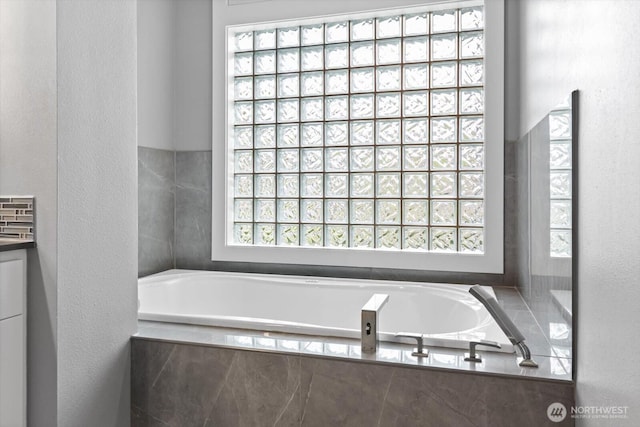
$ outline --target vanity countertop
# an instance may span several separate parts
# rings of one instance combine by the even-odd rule
[[[33,241],[28,241],[17,239],[0,237],[0,252],[8,251],[13,250],[33,248],[36,247],[36,243]]]

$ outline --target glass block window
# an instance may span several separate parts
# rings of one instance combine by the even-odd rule
[[[572,129],[571,98],[569,98],[549,114],[549,127],[550,153],[549,162],[550,168],[549,187],[550,197],[550,257],[571,257],[572,241],[572,149]]]
[[[232,200],[227,219],[234,224],[226,243],[236,245],[280,246],[483,253],[485,236],[484,10],[482,5],[438,10],[416,10],[408,14],[390,12],[361,19],[336,18],[257,26],[252,30],[229,31],[229,127],[227,144]]]

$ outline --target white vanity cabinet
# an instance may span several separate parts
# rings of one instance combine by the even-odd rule
[[[26,427],[26,250],[22,249],[4,252],[0,252],[0,427]]]

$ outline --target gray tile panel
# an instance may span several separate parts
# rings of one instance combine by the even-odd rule
[[[378,425],[383,409],[382,403],[386,396],[394,369],[389,367],[307,357],[303,357],[301,364],[301,394],[303,410],[301,426],[369,426]]]
[[[280,426],[288,426],[299,425],[300,415],[300,358],[293,356],[237,351],[221,391],[217,397],[205,423],[205,427],[224,426],[252,426],[257,425]]]
[[[546,408],[553,402],[561,402],[569,409],[574,403],[574,387],[572,383],[528,378],[506,377],[379,364],[314,356],[205,347],[199,345],[167,343],[134,338],[132,349],[133,400],[131,422],[133,427],[144,426],[358,426],[538,426],[550,424]],[[565,421],[553,425],[572,426],[574,421],[568,416]]]
[[[211,184],[211,151],[177,151],[176,156],[176,251],[175,261],[177,268],[202,269],[211,269],[211,206],[212,201]]]
[[[175,264],[174,260],[175,192],[175,155],[174,151],[161,150],[143,147],[138,147],[138,259],[139,277],[173,268]]]

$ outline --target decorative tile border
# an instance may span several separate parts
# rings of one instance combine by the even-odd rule
[[[34,241],[34,197],[30,196],[0,196],[0,237],[30,241]]]

